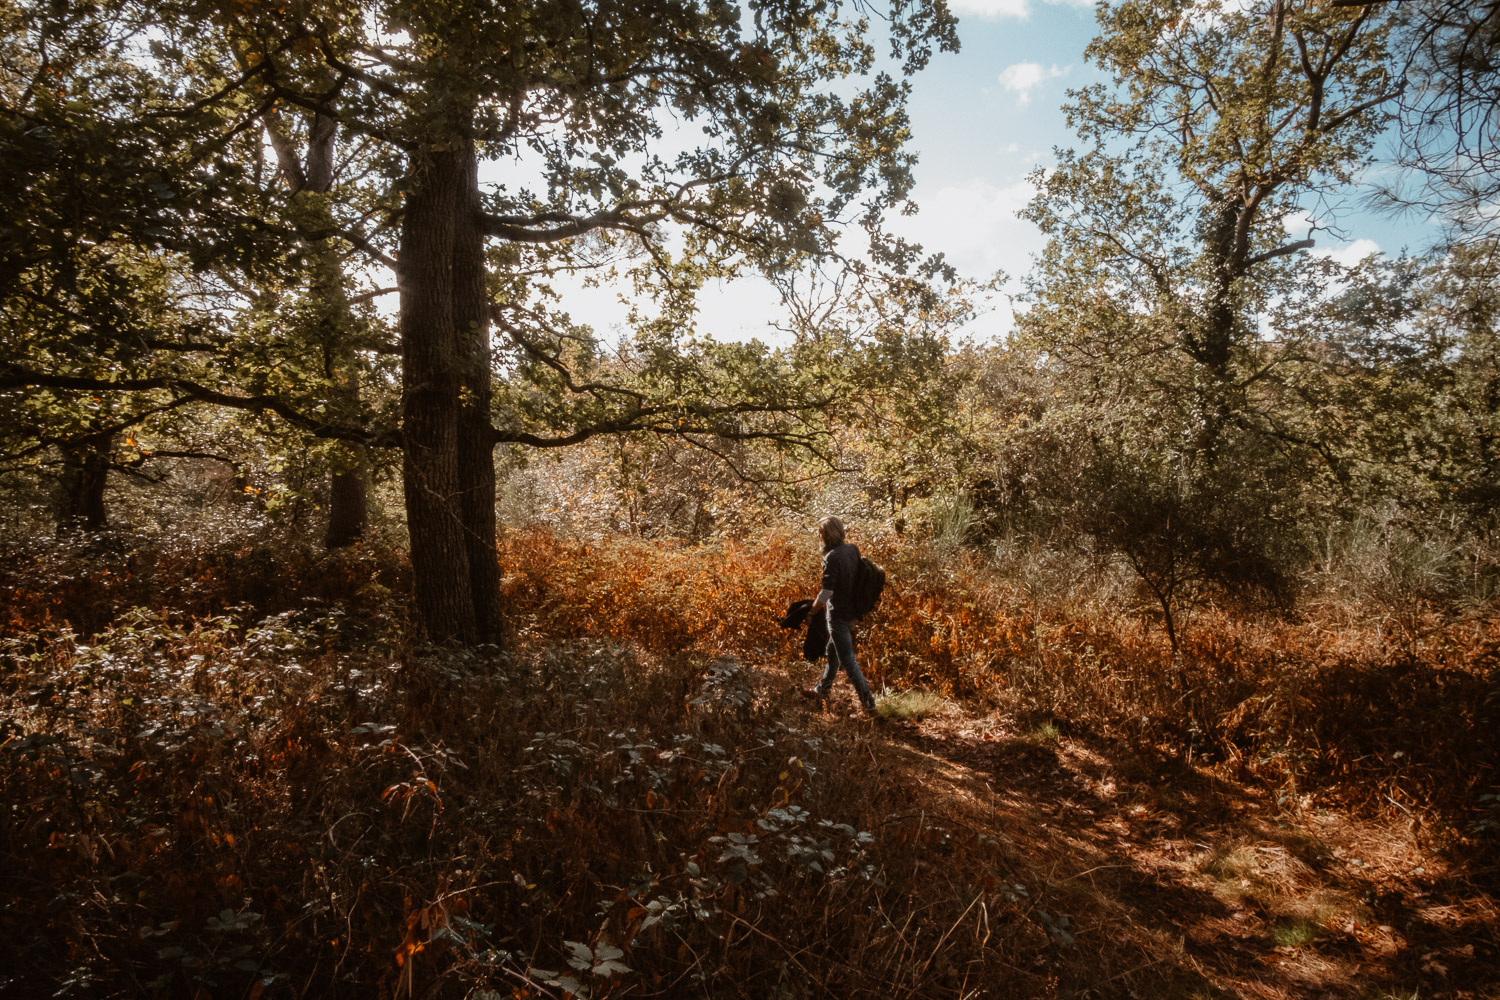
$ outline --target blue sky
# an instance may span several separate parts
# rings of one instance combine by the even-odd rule
[[[1077,145],[1060,109],[1067,90],[1098,78],[1098,71],[1084,62],[1083,51],[1097,29],[1091,0],[949,0],[960,21],[961,52],[939,54],[911,83],[912,146],[919,155],[914,196],[920,210],[915,217],[889,219],[890,228],[944,254],[966,276],[983,279],[999,269],[1008,273],[1013,291],[1042,242],[1039,232],[1015,216],[1033,194],[1026,175],[1052,162],[1053,147]],[[744,279],[704,290],[699,329],[720,339],[779,341],[769,324],[779,311],[772,291],[760,280]],[[1315,253],[1333,255],[1349,264],[1377,249],[1394,254],[1406,244],[1417,250],[1426,234],[1421,226],[1360,209],[1355,196],[1338,220],[1343,238],[1319,231]],[[570,297],[574,316],[607,335],[621,312],[612,292],[600,289]],[[1010,328],[1009,306],[1000,299],[994,311],[969,331],[978,336],[999,336]]]

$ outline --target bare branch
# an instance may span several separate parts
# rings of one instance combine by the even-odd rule
[[[1252,266],[1278,257],[1287,256],[1312,247],[1315,241],[1311,237],[1254,255],[1245,260],[1245,266]]]

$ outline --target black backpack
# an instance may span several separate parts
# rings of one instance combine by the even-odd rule
[[[860,556],[854,590],[854,608],[856,617],[862,617],[873,611],[878,604],[886,582],[886,571],[867,557]]]

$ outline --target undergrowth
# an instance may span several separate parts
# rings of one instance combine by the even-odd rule
[[[932,692],[917,690],[884,693],[877,697],[877,713],[884,718],[901,721],[917,721],[933,715],[942,710],[946,703],[942,697]]]
[[[880,729],[790,710],[800,639],[774,626],[788,602],[808,594],[814,557],[781,536],[695,547],[625,542],[601,546],[533,533],[503,542],[511,638],[507,652],[447,653],[416,647],[401,613],[402,563],[378,552],[325,558],[304,550],[163,548],[72,553],[41,543],[8,567],[0,644],[0,783],[10,820],[0,832],[3,938],[23,943],[0,976],[0,992],[23,996],[904,996],[1187,995],[1204,984],[1187,962],[1153,960],[1150,934],[1101,935],[1088,915],[1110,908],[1089,880],[1053,882],[1035,844],[996,832],[976,805],[938,816],[908,806],[927,777],[888,756]],[[1433,620],[1421,636],[1203,614],[1174,661],[1128,608],[1052,606],[966,557],[871,546],[893,579],[879,616],[859,627],[859,648],[872,683],[909,702],[921,697],[1043,717],[1051,735],[1028,751],[1041,754],[1063,733],[1127,736],[1163,753],[1258,781],[1298,809],[1311,797],[1424,814],[1477,859],[1493,812],[1496,625],[1481,620]],[[1205,861],[1205,875],[1257,887],[1269,883],[1242,851]],[[1301,944],[1309,917],[1292,914],[1273,932]],[[1091,961],[1067,960],[1085,933]]]
[[[8,986],[36,996],[201,996],[326,995],[461,996],[474,987],[507,995],[608,995],[626,983],[638,993],[763,996],[927,994],[929,972],[954,967],[955,944],[943,930],[983,893],[984,873],[1018,868],[1001,845],[914,823],[881,826],[871,798],[882,787],[856,738],[833,745],[786,720],[743,662],[694,654],[659,659],[603,641],[556,644],[484,659],[419,655],[378,634],[351,645],[341,614],[284,612],[243,628],[222,617],[185,624],[142,610],[89,639],[66,632],[12,637],[6,671],[10,709],[0,771],[12,814],[0,843],[7,870],[4,933],[34,943],[6,973]],[[998,894],[984,907],[995,945],[966,956],[962,977],[997,976],[1011,958],[999,943],[1028,926],[1015,904]],[[912,892],[916,870],[930,853],[966,855],[962,871]]]
[[[1382,609],[1310,604],[1298,617],[1238,616],[1227,610],[1204,609],[1195,615],[1175,657],[1149,616],[1149,601],[1122,601],[1117,581],[1105,574],[1094,591],[1078,586],[1040,600],[1034,582],[988,564],[972,552],[940,554],[922,545],[868,545],[866,549],[889,569],[889,583],[877,613],[856,627],[861,666],[873,689],[919,690],[1016,713],[1046,715],[1051,725],[1140,741],[1192,761],[1229,766],[1237,778],[1261,781],[1294,798],[1315,792],[1374,811],[1435,810],[1471,826],[1492,822],[1491,792],[1500,780],[1500,617],[1445,614],[1430,606],[1399,625]],[[780,534],[692,547],[629,540],[603,545],[529,531],[502,542],[509,606],[523,632],[609,636],[663,655],[690,648],[735,654],[749,660],[794,653],[795,643],[772,624],[792,600],[813,596],[815,557]]]

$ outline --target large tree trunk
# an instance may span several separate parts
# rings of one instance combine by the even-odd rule
[[[477,158],[471,145],[460,168],[463,172],[461,206],[454,230],[454,311],[459,344],[462,383],[459,404],[459,469],[465,487],[460,497],[476,622],[481,642],[499,642],[502,624],[495,505],[497,492],[491,414],[491,358],[483,233],[479,227],[480,202]]]
[[[482,234],[477,227],[477,164],[472,142],[462,141],[458,147],[414,153],[409,170],[400,250],[400,326],[403,349],[403,415],[404,485],[417,611],[429,639],[469,644],[498,640],[500,626],[499,573],[495,540],[493,441],[489,430],[490,378]]]

